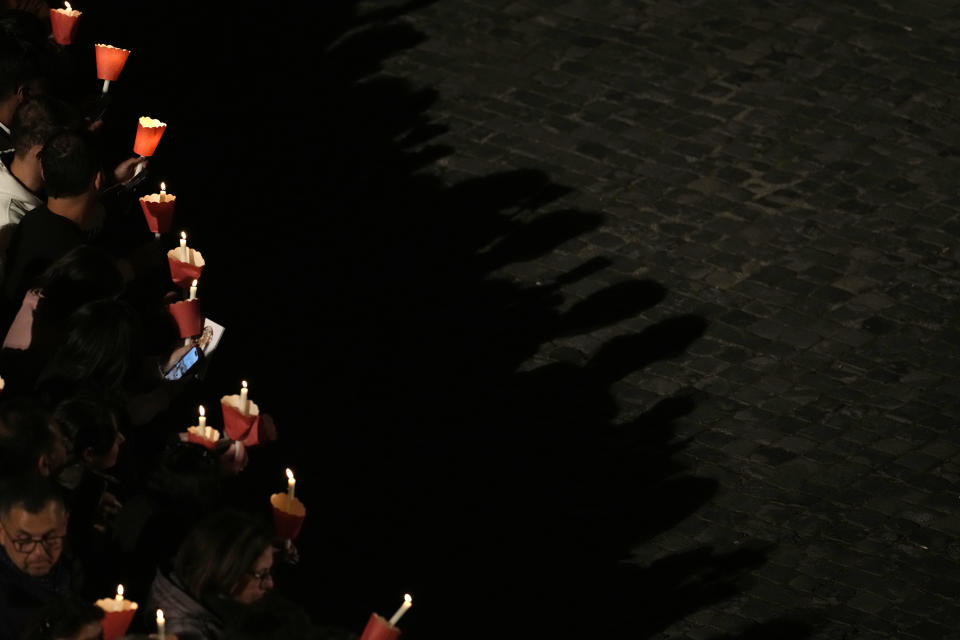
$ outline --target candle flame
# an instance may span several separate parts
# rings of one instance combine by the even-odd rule
[[[166,183],[162,181],[160,187],[162,192],[166,190],[165,184]]]
[[[199,405],[199,415],[202,417],[206,416],[205,415],[205,407],[204,409],[203,405]]]
[[[290,480],[294,480],[294,475],[291,469],[287,468],[286,471],[286,475],[289,481]]]
[[[180,236],[182,240],[186,240],[186,232],[184,231],[182,231],[180,235]]]
[[[119,600],[123,599],[124,592],[124,588],[122,584],[119,584],[117,588],[117,594],[116,598]]]
[[[72,11],[72,7],[69,1],[65,1],[64,3],[67,11]]]
[[[197,287],[198,283],[198,280],[196,279],[194,279],[191,286],[193,287]]]
[[[159,625],[165,621],[164,616],[162,609],[158,609],[156,615],[156,620]]]
[[[405,594],[404,597],[404,602],[409,605],[412,605],[412,596],[409,594]]]
[[[246,389],[248,388],[248,384],[246,380],[243,380],[242,383],[242,388]]]

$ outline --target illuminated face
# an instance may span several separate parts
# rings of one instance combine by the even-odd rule
[[[251,604],[259,600],[274,586],[271,572],[273,564],[274,548],[269,545],[258,558],[253,566],[241,580],[235,589],[232,597],[234,601],[243,604]]]
[[[15,505],[0,522],[0,542],[14,564],[26,574],[37,577],[47,575],[61,556],[67,529],[68,518],[65,509],[59,504],[50,500],[37,514],[29,513],[20,505]]]

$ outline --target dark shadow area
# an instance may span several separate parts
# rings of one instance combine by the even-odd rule
[[[567,189],[536,169],[507,171],[447,184],[429,170],[434,161],[457,152],[440,138],[447,129],[428,114],[438,94],[409,80],[380,74],[385,59],[419,44],[427,37],[402,19],[407,12],[431,4],[422,0],[360,13],[352,2],[334,1],[232,13],[180,3],[140,10],[167,15],[167,49],[135,51],[141,68],[118,83],[112,136],[132,141],[135,115],[160,116],[170,125],[151,171],[177,187],[179,221],[207,259],[202,286],[205,310],[228,330],[205,383],[209,398],[234,391],[242,377],[251,381],[251,397],[277,418],[282,438],[277,449],[254,461],[245,480],[250,505],[265,510],[269,493],[283,489],[283,465],[297,469],[297,492],[309,509],[298,566],[278,573],[280,587],[324,622],[360,630],[372,609],[389,616],[407,590],[417,602],[403,625],[407,638],[609,635],[650,636],[702,608],[738,593],[769,551],[761,546],[724,554],[705,547],[665,556],[642,568],[627,562],[630,547],[686,519],[716,493],[716,481],[692,476],[674,455],[686,446],[675,438],[675,424],[695,407],[692,393],[665,399],[627,426],[615,424],[620,410],[610,386],[654,362],[681,354],[706,331],[706,319],[691,315],[671,317],[606,341],[583,365],[555,362],[524,372],[520,367],[550,341],[615,325],[657,305],[668,293],[658,282],[622,279],[566,307],[566,287],[605,273],[610,260],[597,256],[534,287],[494,274],[510,262],[537,260],[602,223],[601,213],[562,208]],[[131,28],[128,46],[149,48],[161,36],[128,14],[109,29]],[[161,88],[151,81],[161,68],[171,68]]]

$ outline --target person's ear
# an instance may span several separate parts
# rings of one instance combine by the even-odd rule
[[[16,94],[18,104],[23,102],[27,95],[27,89],[26,85],[20,85],[17,87]]]
[[[28,152],[28,156],[34,159],[39,163],[40,162],[39,157],[42,150],[42,145],[36,145]],[[42,175],[42,164],[41,166],[41,177]]]
[[[100,191],[102,185],[103,179],[103,171],[98,171],[95,176],[93,184],[95,191]]]
[[[39,473],[42,477],[49,477],[52,475],[52,471],[50,462],[49,457],[45,454],[41,454],[37,462],[37,469]]]

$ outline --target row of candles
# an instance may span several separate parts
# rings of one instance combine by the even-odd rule
[[[105,611],[105,616],[102,623],[104,640],[109,640],[121,637],[126,633],[139,606],[136,602],[124,598],[124,588],[121,583],[117,588],[116,597],[98,600],[95,604]],[[404,614],[412,607],[412,598],[411,594],[405,594],[403,602],[387,623],[389,629],[396,629],[396,625]],[[155,618],[157,633],[160,640],[166,640],[166,620],[162,609],[157,609]],[[375,632],[369,633],[365,630],[362,640],[372,640],[384,636]]]
[[[273,494],[270,498],[279,535],[288,539],[296,537],[307,512],[302,502],[295,497],[296,479],[291,469],[286,468],[287,490],[284,494]],[[105,610],[103,628],[105,640],[114,640],[125,634],[138,607],[137,603],[124,599],[123,585],[118,585],[116,598],[99,600],[95,603]],[[165,182],[160,183],[160,192],[140,199],[148,225],[157,237],[168,229],[171,222],[176,196],[167,193]],[[97,77],[103,81],[102,93],[107,93],[111,82],[117,81],[131,51],[104,44],[95,44]],[[389,620],[372,613],[360,640],[395,640],[400,632],[396,625],[404,614],[412,607],[412,596],[405,594],[403,603]],[[133,151],[144,158],[152,156],[166,129],[166,123],[147,116],[139,118]],[[64,9],[50,9],[51,24],[54,38],[60,45],[71,44],[81,12],[72,8],[66,1]],[[188,437],[191,433],[197,438],[212,444],[219,440],[220,433],[208,426],[205,409],[200,405],[197,426],[188,428]],[[181,232],[178,259],[184,265],[203,268],[203,259],[199,253],[187,247],[186,232]],[[243,380],[236,408],[244,419],[252,417],[248,383]],[[160,640],[165,640],[165,618],[161,608],[156,613],[156,627]],[[196,302],[198,279],[193,278],[189,287],[187,302]],[[172,276],[177,280],[174,270],[174,258],[170,255]],[[221,400],[222,405],[228,400],[229,396]],[[252,413],[259,413],[254,404]]]

